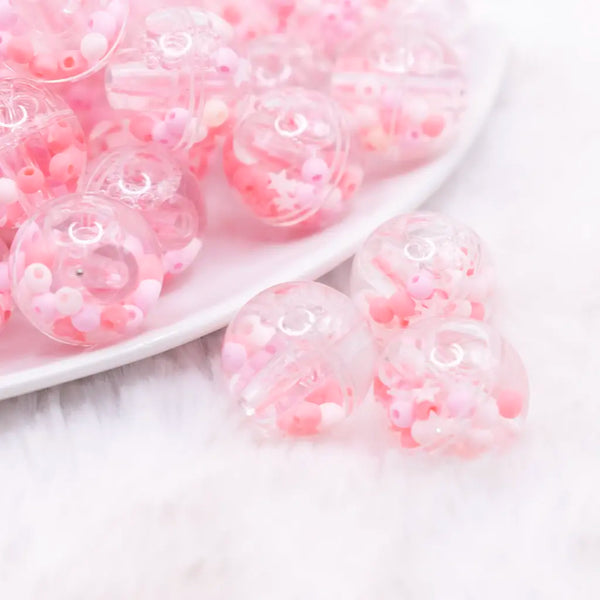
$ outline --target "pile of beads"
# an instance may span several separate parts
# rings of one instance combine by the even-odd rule
[[[315,283],[286,283],[259,294],[240,311],[226,331],[222,353],[222,365],[230,391],[254,420],[274,431],[290,436],[312,435],[325,430],[321,423],[341,420],[372,383],[372,396],[385,410],[388,423],[402,447],[472,457],[490,449],[503,447],[516,437],[523,424],[528,409],[529,391],[527,374],[518,353],[489,325],[481,320],[483,311],[473,307],[490,298],[491,275],[488,262],[482,259],[482,245],[477,235],[466,227],[435,213],[419,213],[396,218],[375,231],[355,258],[354,309],[349,299],[332,289]]]
[[[27,215],[51,199],[74,191],[85,166],[87,158],[82,130],[73,112],[60,97],[29,80],[8,78],[0,80],[0,229],[14,229],[22,223]]]
[[[0,55],[8,66],[21,75],[47,82],[71,81],[88,75],[102,68],[121,38],[125,27],[128,11],[128,0],[0,0],[0,28],[2,35],[0,46]]]
[[[249,302],[233,320],[226,333],[222,353],[223,368],[230,390],[239,400],[247,414],[267,430],[277,431],[296,436],[313,434],[325,430],[346,418],[366,395],[371,383],[375,352],[368,326],[346,296],[320,283],[301,282],[281,285],[265,291]]]
[[[293,229],[293,235],[308,235],[346,217],[374,158],[403,169],[413,159],[431,158],[450,141],[465,103],[448,93],[464,86],[463,67],[454,50],[455,38],[443,34],[450,0],[231,0],[206,0],[196,3],[161,0],[0,0],[0,205],[0,238],[11,242],[9,263],[0,274],[0,322],[5,320],[11,309],[8,286],[17,306],[34,326],[59,342],[90,347],[108,344],[136,331],[166,283],[192,267],[201,252],[211,225],[201,185],[208,185],[209,168],[217,164],[234,193],[218,200],[225,204],[238,195],[247,208],[246,215],[272,227]],[[360,284],[358,309],[372,316],[386,333],[446,306],[447,314],[466,315],[469,301],[472,317],[487,309],[485,296],[464,287],[454,274],[452,281],[441,280],[432,297],[415,300],[414,314],[388,320],[392,298],[398,296],[368,279]],[[378,138],[376,128],[392,125],[385,135],[395,138],[392,152],[368,145]],[[392,74],[378,63],[382,36],[384,49],[401,67]],[[402,138],[408,127],[436,140],[421,146],[410,132],[410,145]],[[421,270],[437,277],[434,267],[423,262]],[[377,37],[373,32],[382,18],[385,26]],[[443,134],[432,130],[444,118]],[[385,103],[394,97],[393,112]]]
[[[16,304],[35,327],[56,340],[75,345],[92,346],[110,343],[139,329],[147,313],[158,300],[163,284],[163,268],[160,250],[153,231],[140,214],[124,205],[100,195],[87,194],[68,196],[54,201],[20,228],[11,248],[10,265],[12,292]]]

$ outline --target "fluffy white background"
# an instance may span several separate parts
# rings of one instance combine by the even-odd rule
[[[508,455],[486,457],[473,463],[405,456],[392,446],[377,413],[367,409],[333,439],[295,443],[258,442],[212,378],[217,336],[130,367],[0,405],[0,597],[8,599],[85,600],[103,599],[316,600],[476,600],[597,599],[600,595],[600,424],[600,268],[599,160],[600,156],[599,3],[595,0],[506,0],[493,10],[509,29],[515,49],[502,96],[487,129],[460,171],[429,204],[469,223],[481,233],[494,251],[502,284],[501,326],[524,356],[532,379],[532,409],[525,437]]]

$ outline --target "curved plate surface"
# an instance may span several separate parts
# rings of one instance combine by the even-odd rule
[[[283,281],[318,278],[352,256],[370,232],[395,215],[413,210],[426,201],[458,166],[487,119],[500,86],[508,54],[507,42],[494,27],[474,27],[467,40],[469,60],[470,104],[459,139],[449,152],[435,161],[412,172],[366,185],[359,195],[353,212],[342,222],[322,232],[305,238],[285,239],[286,232],[273,232],[244,218],[243,209],[228,197],[229,193],[222,180],[209,181],[207,196],[210,228],[201,258],[189,273],[168,287],[141,334],[113,346],[96,350],[83,351],[53,342],[26,324],[22,316],[16,313],[0,336],[0,399],[34,391],[107,370],[155,355],[203,336],[224,326],[238,309],[250,298],[267,287]]]

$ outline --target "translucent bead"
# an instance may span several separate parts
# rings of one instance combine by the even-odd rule
[[[26,318],[43,333],[59,341],[78,346],[96,346],[112,343],[133,332],[132,323],[141,324],[138,314],[130,306],[137,307],[145,316],[156,302],[162,286],[163,274],[159,246],[153,231],[139,213],[104,196],[87,193],[63,197],[46,205],[20,227],[11,248],[9,267],[13,298]]]
[[[141,213],[154,231],[161,247],[166,275],[179,275],[193,264],[201,249],[206,223],[204,199],[197,180],[169,154],[158,148],[150,147],[125,147],[104,154],[92,165],[81,187],[88,192],[100,192],[115,200],[122,202]]]
[[[107,72],[106,85],[107,98],[112,108],[123,111],[133,119],[152,119],[152,124],[144,127],[144,134],[150,132],[150,141],[156,141],[172,148],[189,148],[206,138],[206,128],[220,131],[227,122],[234,105],[245,91],[250,79],[250,69],[248,61],[242,57],[236,44],[231,26],[215,14],[193,7],[168,7],[147,13],[138,19],[122,48],[112,59]],[[223,105],[217,117],[214,108],[216,101]]]
[[[225,171],[231,184],[240,194],[244,202],[255,215],[270,225],[291,226],[306,222],[326,208],[330,200],[341,197],[347,198],[341,189],[344,176],[353,167],[348,164],[349,149],[349,136],[346,124],[334,103],[321,93],[300,88],[282,88],[251,97],[241,106],[232,135],[225,145],[224,156]],[[336,209],[339,217],[346,210],[348,203],[342,202]]]
[[[389,3],[389,0],[323,0],[317,2],[313,0],[297,0],[287,22],[287,30],[295,32],[320,52],[334,59],[341,49],[362,32],[369,29]]]
[[[402,446],[409,448],[419,447],[432,452],[441,451],[469,457],[491,449],[503,447],[517,435],[527,414],[529,393],[527,374],[520,358],[514,349],[488,325],[479,321],[464,319],[427,319],[396,335],[384,350],[376,368],[375,391],[376,399],[386,409],[391,427],[398,433]]]
[[[331,90],[333,96],[346,110],[356,142],[356,148],[371,171],[392,171],[408,167],[430,160],[449,147],[456,135],[466,106],[467,85],[463,66],[458,54],[439,29],[430,27],[423,19],[400,18],[392,19],[358,38],[338,57],[332,78]]]
[[[396,332],[425,317],[466,317],[483,320],[490,316],[494,279],[493,270],[487,250],[478,235],[469,228],[441,214],[423,212],[400,216],[386,223],[371,235],[357,254],[353,263],[352,292],[355,302],[369,319],[377,339],[383,342]]]
[[[248,45],[248,56],[252,69],[252,85],[254,90],[261,91],[286,86],[298,86],[313,89],[327,90],[329,83],[332,66],[332,61],[309,43],[301,38],[288,34],[277,34],[259,37]]]
[[[104,9],[107,4],[106,0],[87,0],[83,1],[65,0],[12,0],[13,19],[6,31],[12,36],[5,58],[7,66],[21,75],[46,82],[70,82],[84,78],[101,69],[123,36],[128,14],[129,0],[113,0],[113,4],[118,5],[120,10],[111,14]]]
[[[0,328],[4,325],[11,315],[13,307],[12,299],[10,291],[10,281],[8,265],[8,261],[9,251],[5,243],[0,238]]]
[[[247,304],[233,320],[226,332],[222,353],[222,365],[227,382],[233,396],[239,400],[246,413],[267,431],[294,436],[317,434],[348,416],[367,394],[372,378],[375,352],[368,326],[345,295],[320,283],[300,282],[280,285],[261,293]]]
[[[24,219],[26,214],[30,214],[49,200],[75,190],[86,161],[86,148],[83,134],[78,120],[62,99],[39,83],[17,78],[0,79],[0,228],[15,229]]]

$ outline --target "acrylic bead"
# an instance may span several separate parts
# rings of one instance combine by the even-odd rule
[[[9,250],[4,242],[0,238],[0,328],[7,322],[11,315],[13,307],[12,299],[10,289],[10,281],[8,263]]]
[[[350,415],[367,393],[372,380],[375,352],[368,326],[345,295],[319,283],[299,282],[280,285],[262,292],[242,308],[227,329],[222,352],[222,366],[229,389],[248,415],[266,431],[293,436],[311,435],[321,432]]]
[[[104,34],[96,32],[89,32],[81,39],[80,50],[82,55],[87,62],[92,65],[98,63],[106,54],[110,43]]]
[[[389,0],[361,0],[354,2],[347,0],[297,0],[287,23],[287,30],[297,32],[315,48],[330,57],[335,57],[343,47],[363,31],[369,29],[377,20],[383,9],[389,4]]]
[[[337,59],[331,82],[331,93],[346,111],[354,135],[356,148],[371,171],[392,172],[430,160],[449,147],[456,136],[466,105],[467,82],[462,62],[452,45],[439,29],[430,27],[423,19],[407,18],[388,19],[374,29],[359,37],[348,46]]]
[[[300,36],[288,33],[257,37],[248,46],[247,54],[252,68],[252,86],[255,91],[259,92],[284,86],[298,86],[314,89],[327,90],[333,63],[328,58]]]
[[[225,144],[224,159],[225,172],[231,184],[254,215],[273,226],[292,226],[304,223],[326,209],[329,201],[343,194],[339,188],[348,168],[349,138],[347,127],[335,104],[319,92],[296,88],[282,88],[251,97],[240,107],[233,133]],[[336,216],[340,216],[349,205],[345,202],[336,207]]]
[[[12,0],[12,18],[7,27],[3,27],[11,36],[5,58],[7,66],[20,75],[46,82],[65,82],[77,80],[88,76],[102,67],[123,35],[128,11],[129,0],[115,0],[121,12],[112,14],[104,9],[107,4],[106,0],[89,0],[74,2],[70,0]],[[1,13],[0,8],[0,21],[4,20]]]
[[[239,55],[232,28],[215,14],[191,6],[164,8],[144,14],[123,47],[110,61],[106,82],[107,98],[112,108],[122,111],[132,119],[132,129],[139,140],[141,135],[173,149],[188,149],[206,138],[206,129],[219,129],[227,122],[234,105],[244,93],[249,81],[249,62]],[[145,125],[138,134],[139,126],[133,124],[134,120],[144,119]]]
[[[156,147],[130,146],[107,152],[91,165],[88,173],[82,182],[81,188],[90,192],[100,192],[112,199],[122,202],[141,213],[155,232],[161,248],[165,273],[172,276],[181,274],[193,264],[202,248],[202,241],[206,225],[204,199],[197,180],[171,155]]]
[[[79,175],[84,167],[86,156],[82,130],[75,116],[61,98],[40,84],[27,80],[15,78],[0,79],[0,124],[5,125],[0,128],[0,227],[13,230],[21,223],[24,217],[51,199],[75,190]],[[68,150],[70,156],[66,166],[67,172],[62,172],[60,177],[56,176],[56,164],[62,160],[61,153]],[[63,148],[68,143],[68,149]]]
[[[384,350],[377,366],[374,386],[376,399],[386,410],[391,428],[398,433],[400,443],[407,448],[419,447],[432,452],[445,452],[470,457],[490,449],[503,447],[518,434],[527,413],[529,391],[526,371],[516,351],[496,332],[487,324],[470,319],[437,319],[425,319],[396,335]]]
[[[378,339],[385,340],[396,331],[404,328],[425,317],[442,317],[460,316],[482,320],[487,318],[491,311],[490,305],[493,288],[493,268],[484,244],[477,234],[467,227],[440,214],[423,212],[400,216],[387,222],[371,235],[357,254],[353,263],[352,286],[354,300],[368,318]]]
[[[21,311],[32,324],[48,336],[64,343],[81,346],[97,346],[115,342],[132,331],[129,326],[132,318],[141,323],[130,307],[137,307],[145,316],[152,309],[159,295],[163,278],[158,242],[151,228],[139,213],[104,196],[86,193],[69,196],[50,202],[21,226],[11,247],[9,265],[12,294]],[[141,295],[145,296],[143,305],[136,300]],[[150,273],[147,267],[149,263],[156,265]],[[153,289],[152,297],[146,292]]]

